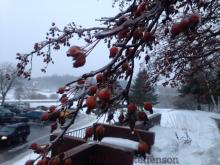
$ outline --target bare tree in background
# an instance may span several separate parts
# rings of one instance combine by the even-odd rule
[[[1,100],[1,104],[2,106],[5,102],[6,97],[8,93],[13,87],[15,84],[17,78],[18,78],[17,76],[16,69],[13,64],[9,63],[1,63],[0,66],[0,95],[2,99]]]

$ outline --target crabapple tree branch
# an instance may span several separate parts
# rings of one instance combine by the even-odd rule
[[[220,18],[219,14],[219,2],[216,0],[198,1],[184,0],[124,0],[126,1],[114,0],[120,3],[118,5],[128,7],[111,18],[102,17],[99,21],[105,23],[99,27],[85,28],[78,26],[73,22],[69,24],[61,30],[53,23],[46,37],[46,41],[38,42],[34,45],[34,50],[29,53],[23,54],[18,53],[17,58],[19,61],[17,65],[18,71],[18,75],[27,78],[31,78],[32,62],[32,57],[36,55],[42,57],[45,65],[41,72],[46,72],[49,63],[53,63],[53,55],[52,50],[58,50],[62,47],[67,47],[67,57],[73,61],[73,69],[83,67],[88,61],[88,57],[95,47],[103,41],[109,50],[109,54],[106,55],[110,61],[97,70],[82,74],[79,78],[60,87],[57,91],[60,95],[60,105],[56,107],[52,106],[43,116],[42,119],[54,122],[51,133],[56,129],[58,125],[63,128],[63,132],[45,149],[47,154],[56,143],[65,133],[74,122],[79,111],[85,109],[87,114],[97,111],[101,115],[111,112],[111,107],[116,104],[122,107],[127,102],[128,116],[125,120],[133,131],[137,118],[136,114],[137,107],[129,101],[129,90],[131,85],[135,67],[134,60],[141,59],[146,65],[153,64],[152,69],[147,70],[155,84],[159,76],[164,76],[166,79],[165,85],[169,84],[173,86],[177,85],[183,78],[184,74],[193,67],[192,73],[199,68],[215,67],[218,65],[217,60],[219,60],[219,31],[218,27]],[[64,116],[60,116],[61,112],[65,111],[69,108],[73,108],[72,119],[67,123]],[[119,92],[114,88],[116,83],[121,80],[126,80],[126,87]],[[77,37],[83,41],[84,46],[72,45],[72,38]],[[96,81],[91,81],[94,76]],[[146,108],[151,106],[147,103]]]

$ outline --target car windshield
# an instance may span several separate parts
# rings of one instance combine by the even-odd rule
[[[0,130],[2,132],[11,132],[15,130],[15,127],[5,126],[6,127],[2,127]]]

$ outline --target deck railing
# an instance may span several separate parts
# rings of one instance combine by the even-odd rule
[[[149,117],[149,121],[147,125],[143,125],[142,123],[138,125],[137,124],[137,128],[144,130],[148,130],[149,129],[155,125],[159,125],[160,123],[161,118],[161,114],[155,114]],[[66,135],[71,136],[77,137],[80,138],[84,138],[85,136],[86,129],[90,127],[84,127],[79,129],[73,130],[72,130],[66,133]],[[93,137],[92,137],[87,140],[93,140]]]
[[[84,127],[79,129],[68,131],[70,132],[66,132],[66,135],[71,136],[77,137],[80,138],[84,138],[85,136],[86,129],[90,127]],[[88,138],[88,140],[93,140],[93,137],[89,137],[91,138]]]

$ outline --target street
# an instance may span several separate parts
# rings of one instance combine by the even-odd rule
[[[37,125],[32,125],[30,126],[31,130],[31,133],[28,138],[27,142],[23,144],[13,144],[13,145],[8,147],[6,146],[1,146],[0,151],[0,164],[2,164],[2,163],[12,159],[13,158],[22,153],[28,151],[28,146],[29,148],[30,144],[35,142],[39,144],[43,144],[49,142],[49,136],[50,126],[44,126],[44,127]]]

